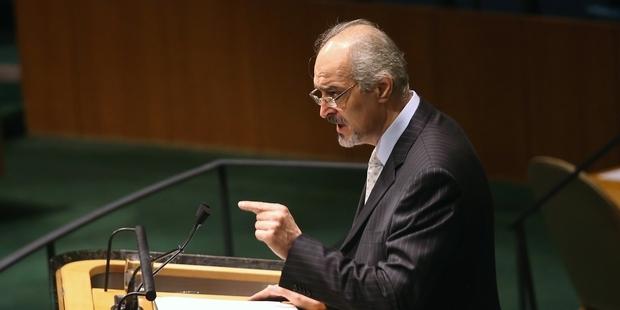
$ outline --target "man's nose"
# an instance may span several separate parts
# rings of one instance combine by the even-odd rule
[[[320,117],[324,119],[331,114],[336,113],[336,110],[330,107],[329,107],[325,104],[321,104],[320,107]]]

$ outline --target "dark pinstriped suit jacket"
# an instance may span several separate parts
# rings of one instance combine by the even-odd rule
[[[340,249],[328,249],[317,241],[303,234],[294,242],[283,268],[280,285],[326,303],[330,308],[345,309],[499,309],[495,274],[492,202],[485,174],[471,144],[458,124],[429,104],[421,102],[406,130],[399,139],[386,163],[366,204],[363,193],[352,227]]]

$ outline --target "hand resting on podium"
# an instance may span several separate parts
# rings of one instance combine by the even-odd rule
[[[323,303],[287,289],[281,287],[277,285],[268,285],[266,288],[250,297],[250,300],[257,301],[261,300],[278,301],[287,301],[299,308],[306,310],[323,310],[327,308]]]

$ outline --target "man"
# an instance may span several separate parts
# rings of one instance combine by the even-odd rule
[[[330,249],[301,232],[285,205],[241,200],[239,208],[256,213],[256,238],[266,243],[274,253],[285,260],[279,286],[273,285],[254,295],[253,299],[283,297],[302,309],[323,309],[327,307],[341,309],[499,309],[495,274],[492,202],[485,174],[471,144],[459,126],[451,119],[420,99],[417,94],[409,89],[404,56],[390,38],[366,19],[337,24],[318,38],[314,74],[315,90],[309,94],[320,107],[320,116],[336,126],[339,144],[345,148],[367,143],[375,146],[369,162],[367,180],[351,230],[339,249]]]

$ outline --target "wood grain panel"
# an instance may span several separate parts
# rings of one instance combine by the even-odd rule
[[[593,22],[440,9],[392,4],[270,0],[259,1],[139,0],[131,1],[61,0],[16,2],[26,112],[29,129],[36,134],[62,134],[142,140],[319,159],[365,161],[370,151],[368,147],[345,149],[338,146],[334,127],[318,117],[318,109],[306,95],[313,88],[307,66],[316,36],[335,22],[362,17],[379,23],[407,55],[413,88],[423,97],[456,119],[468,133],[490,175],[494,177],[523,179],[527,160],[533,155],[547,154],[578,162],[620,130],[620,26],[616,23]],[[620,161],[619,150],[596,168]]]
[[[55,133],[74,134],[79,132],[76,116],[75,87],[75,42],[71,17],[74,13],[73,8],[74,1],[64,0],[60,1],[19,1],[15,3],[17,14],[25,18],[17,18],[18,41],[21,59],[22,83],[24,103],[27,108],[26,118],[28,129],[33,133]]]
[[[586,155],[581,155],[584,159],[607,143],[613,137],[620,134],[620,103],[617,96],[620,83],[619,74],[620,66],[614,56],[614,48],[619,42],[614,35],[619,28],[609,24],[595,24],[591,25],[587,24],[579,27],[578,33],[584,38],[582,44],[589,45],[597,51],[592,53],[587,49],[583,50],[584,60],[578,63],[576,71],[583,72],[585,81],[581,84],[585,94],[581,107],[585,126],[581,138],[584,142],[582,147]],[[591,170],[595,171],[610,167],[617,167],[620,162],[620,145],[612,152],[595,164]]]
[[[256,138],[255,131],[253,93],[248,75],[248,62],[239,62],[240,59],[255,57],[250,49],[239,50],[246,44],[236,25],[243,25],[240,20],[243,9],[238,1],[225,4],[202,2],[183,2],[183,11],[179,13],[179,34],[168,33],[168,38],[172,43],[169,51],[172,58],[183,57],[187,58],[178,74],[174,75],[178,97],[173,98],[181,106],[174,110],[174,138],[197,144],[237,147],[249,144],[252,149]],[[172,46],[178,44],[186,50],[173,50]]]
[[[613,80],[615,84],[615,97],[613,103],[616,108],[616,118],[620,119],[620,87],[617,86],[620,85],[620,27],[614,27],[614,42],[615,54],[614,61],[615,75]],[[616,163],[620,162],[620,151],[616,150],[618,155],[614,156],[611,156]],[[616,123],[616,134],[620,134],[620,120]]]
[[[494,173],[496,177],[505,177],[525,172],[528,155],[528,120],[526,98],[524,62],[522,52],[523,41],[521,20],[512,16],[447,11],[439,13],[432,48],[435,54],[434,74],[432,87],[435,95],[433,101],[442,110],[456,119],[466,131],[476,148],[486,168]]]
[[[617,131],[618,118],[615,94],[618,83],[616,73],[618,69],[613,60],[613,32],[608,24],[584,23],[560,19],[554,20],[534,19],[527,22],[524,31],[528,34],[526,45],[527,50],[529,113],[530,117],[532,153],[556,156],[574,163],[580,162],[602,145]],[[602,160],[602,165],[610,164],[609,159]]]
[[[192,65],[192,60],[189,56],[194,47],[189,41],[189,36],[187,14],[190,9],[188,1],[163,1],[163,9],[167,12],[162,22],[164,25],[165,51],[168,68],[168,119],[167,125],[171,133],[170,140],[179,143],[196,144],[198,140],[197,136],[197,132],[202,129],[195,113],[187,113],[196,109],[194,105],[198,100],[195,89],[188,87],[189,72]],[[208,40],[207,36],[203,40]]]
[[[151,139],[155,138],[161,140],[169,137],[166,108],[169,100],[166,84],[167,76],[163,45],[164,44],[162,19],[163,9],[152,1],[85,1],[78,4],[79,13],[74,20],[78,42],[77,49],[78,74],[79,78],[78,97],[82,133],[86,135],[121,136],[135,138]]]

